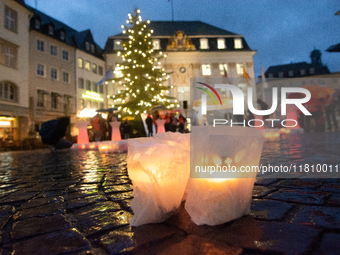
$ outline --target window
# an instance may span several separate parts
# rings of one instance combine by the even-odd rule
[[[84,100],[83,99],[79,99],[79,110],[83,110],[84,108]]]
[[[91,101],[86,101],[86,107],[89,109],[91,109]]]
[[[115,73],[115,78],[122,78],[123,76],[122,72],[120,71],[125,68],[122,66],[116,66],[114,73]]]
[[[208,39],[204,38],[202,39],[200,39],[200,49],[209,49],[208,43]]]
[[[309,69],[309,73],[312,74],[314,74],[315,70],[313,67]]]
[[[90,46],[89,42],[86,42],[85,45],[86,50],[89,51],[90,50]]]
[[[12,83],[8,82],[0,82],[0,99],[5,100],[12,101],[16,101],[17,99],[17,90],[16,86]]]
[[[96,74],[97,72],[97,65],[93,63],[92,66],[92,72]]]
[[[17,12],[10,8],[6,6],[5,9],[5,28],[10,30],[14,32],[17,32],[17,18],[18,20]]]
[[[91,53],[95,53],[95,48],[93,44],[89,45],[91,46]]]
[[[56,56],[57,56],[57,47],[52,45],[50,47],[50,51],[51,55]]]
[[[189,93],[190,91],[190,90],[189,86],[178,86],[177,89],[178,93]]]
[[[114,43],[114,50],[123,50],[123,45],[121,40],[115,40]]]
[[[93,81],[92,85],[92,89],[94,92],[98,92],[98,86],[95,81],[94,83]]]
[[[46,75],[44,73],[44,66],[40,64],[37,64],[37,75],[42,76]]]
[[[278,75],[279,78],[283,78],[283,72],[279,72]]]
[[[153,41],[152,39],[153,49],[156,50],[160,50],[161,49],[160,44],[160,40],[158,39],[154,39]]]
[[[84,79],[82,78],[78,78],[78,88],[83,89],[84,89]]]
[[[16,49],[19,48],[15,45],[0,38],[0,64],[8,67],[15,68],[17,67],[17,54],[18,50]]]
[[[35,19],[34,23],[34,27],[37,29],[40,29],[40,20],[39,19]]]
[[[54,31],[53,32],[53,27],[54,26],[50,25],[48,27],[48,33],[51,35],[53,35]]]
[[[91,81],[87,80],[86,81],[86,90],[91,90]]]
[[[290,77],[294,76],[294,71],[290,70],[288,73],[288,74]]]
[[[228,75],[228,71],[227,64],[221,64],[219,65],[220,75],[227,77]]]
[[[102,66],[98,66],[98,73],[99,75],[103,75],[103,67]]]
[[[226,47],[225,43],[225,39],[223,38],[219,38],[218,40],[217,38],[217,43],[218,49],[225,49]]]
[[[45,102],[44,97],[44,92],[40,90],[38,90],[37,95],[37,106],[42,107],[44,107],[45,103],[43,102]]]
[[[83,65],[83,59],[82,58],[78,58],[78,61],[77,59],[78,66],[79,68],[83,68],[84,66],[83,67],[84,63]]]
[[[56,80],[57,78],[57,69],[53,68],[51,68],[51,79],[52,79]]]
[[[306,74],[306,70],[305,69],[301,69],[300,72],[301,75],[305,75]]]
[[[90,71],[91,70],[91,66],[89,61],[85,61],[85,70]]]
[[[63,50],[63,58],[64,60],[68,60],[68,51]]]
[[[60,38],[61,40],[65,40],[65,32],[64,31],[60,31]]]
[[[268,78],[273,78],[274,77],[273,73],[269,73],[268,76]]]
[[[104,92],[104,87],[102,83],[100,86],[99,84],[99,93],[103,94]],[[103,107],[102,106],[102,108],[103,108]]]
[[[211,75],[211,68],[209,64],[205,64],[203,65],[202,66],[202,74],[206,76]]]
[[[236,64],[236,68],[238,76],[239,75],[243,75],[243,64]]]
[[[234,40],[234,48],[237,49],[242,49],[243,47],[242,43],[242,39],[241,38],[237,38],[235,39]]]
[[[44,42],[40,40],[37,40],[37,50],[42,51],[44,51]]]
[[[63,72],[63,81],[67,83],[69,83],[69,73],[67,72]]]
[[[12,48],[8,47],[9,48],[6,48],[5,58],[6,60],[5,65],[9,67],[15,67],[14,58],[14,53]]]
[[[53,109],[57,109],[58,107],[58,96],[60,96],[56,93],[51,93],[51,108]]]

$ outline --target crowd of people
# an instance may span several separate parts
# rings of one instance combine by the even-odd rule
[[[155,111],[152,115],[149,111],[146,121],[148,132],[147,136],[149,137],[153,135],[153,126],[155,126],[156,133],[158,129],[157,124],[157,120],[164,120],[165,122],[164,126],[165,132],[177,132],[183,133],[187,132],[186,125],[187,127],[187,121],[185,117],[180,113],[177,119],[174,113],[172,113],[166,112],[164,118],[161,117],[158,111]]]
[[[104,119],[100,113],[97,113],[91,120],[91,124],[94,137],[94,141],[96,141],[111,140],[112,134],[112,127],[110,123],[118,121],[118,118],[116,114],[115,115],[112,111],[108,113],[106,120]],[[130,123],[126,118],[120,126],[120,133],[121,131],[122,138],[127,139],[130,137],[131,127]]]
[[[315,131],[316,132],[322,132],[326,130],[330,131],[334,131],[338,130],[338,123],[337,116],[340,116],[340,99],[335,97],[325,98],[321,98],[316,101],[312,104],[306,106],[308,110],[312,115],[310,116],[306,116],[301,112],[299,110],[299,123],[301,128],[304,128],[305,132]]]

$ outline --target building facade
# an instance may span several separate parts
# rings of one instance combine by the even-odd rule
[[[244,77],[244,69],[251,78],[254,78],[254,70],[253,57],[256,51],[250,49],[243,35],[236,34],[210,25],[199,21],[151,21],[149,26],[154,32],[152,36],[153,42],[153,49],[163,52],[168,57],[161,60],[162,65],[171,75],[167,85],[171,86],[170,95],[178,99],[180,105],[180,109],[185,110],[190,108],[190,78],[221,78],[226,76],[229,78],[237,78]],[[104,50],[104,54],[108,67],[114,67],[121,62],[121,58],[116,53],[123,48],[121,42],[127,39],[126,34],[119,34],[114,36],[109,37]],[[109,87],[111,95],[121,88],[116,85]],[[246,92],[247,85],[244,81],[236,84]],[[250,85],[255,89],[255,82]]]
[[[277,110],[273,113],[271,117],[281,119],[285,117],[281,115],[281,88],[297,87],[299,88],[307,85],[314,84],[323,87],[334,89],[338,89],[340,86],[340,73],[330,73],[328,67],[322,63],[321,52],[315,48],[310,55],[311,61],[310,63],[304,62],[293,63],[274,66],[270,66],[265,73],[265,82],[262,78],[257,84],[257,96],[265,102],[271,107],[273,100],[273,88],[277,88],[278,92],[278,103]]]
[[[77,118],[85,117],[94,113],[98,109],[106,108],[107,104],[107,93],[104,84],[98,85],[97,84],[103,77],[105,74],[105,61],[101,54],[102,50],[94,41],[90,30],[86,30],[79,33],[77,38],[76,61],[77,98]]]
[[[105,62],[101,54],[102,50],[94,41],[90,30],[79,32],[33,8],[28,7],[34,14],[30,23],[29,48],[30,48],[29,91],[31,125],[35,125],[35,130],[38,131],[42,123],[48,120],[63,116],[71,116],[71,134],[76,135],[77,131],[74,125],[77,119],[84,117],[91,117],[80,113],[86,108],[93,111],[105,107],[107,99],[102,86],[96,84],[103,76],[105,66]]]
[[[0,109],[0,140],[6,139],[11,140],[23,139],[28,136],[28,115],[29,101],[27,95],[29,91],[29,82],[28,78],[29,68],[29,47],[28,43],[29,35],[29,24],[32,13],[24,7],[23,1],[4,0],[0,0],[0,11],[1,15],[0,24]]]

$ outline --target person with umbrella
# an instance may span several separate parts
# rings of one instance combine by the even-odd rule
[[[334,126],[334,130],[336,130],[338,129],[338,125],[337,120],[335,115],[335,111],[336,105],[335,101],[331,96],[327,101],[329,102],[326,105],[325,110],[326,118],[328,126],[328,131],[332,131],[331,117]]]
[[[149,137],[153,136],[153,118],[151,116],[149,111],[146,119],[146,123],[148,131],[148,132],[147,136]]]
[[[260,99],[258,99],[257,102],[259,105],[260,110],[268,110],[269,108],[268,104],[266,103]],[[263,118],[264,124],[264,128],[267,128],[268,124],[269,123],[265,120],[267,119],[271,116],[269,115],[264,115]]]

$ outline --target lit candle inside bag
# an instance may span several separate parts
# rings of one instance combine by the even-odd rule
[[[252,198],[252,191],[256,176],[264,142],[264,137],[261,131],[254,128],[240,127],[214,126],[206,126],[202,127],[192,127],[192,131],[190,140],[191,152],[191,170],[185,205],[185,208],[191,217],[191,220],[198,225],[216,225],[225,223],[241,217],[249,212]]]
[[[89,139],[88,135],[87,128],[89,122],[87,121],[78,121],[80,122],[76,122],[75,124],[78,129],[77,144],[85,144],[89,143]]]
[[[189,146],[176,142],[173,136],[169,135],[168,138],[165,132],[162,137],[158,135],[154,138],[144,138],[130,139],[128,143],[128,174],[133,183],[134,197],[131,203],[131,207],[134,213],[134,217],[130,221],[131,226],[137,226],[145,224],[162,222],[174,214],[180,206],[185,190],[189,176],[190,164],[190,155]]]
[[[161,119],[157,119],[155,122],[157,126],[157,133],[164,133],[165,131],[165,126],[164,126],[166,121]]]
[[[121,141],[121,137],[120,128],[121,122],[117,121],[113,121],[115,122],[110,122],[110,124],[112,128],[111,141]]]

